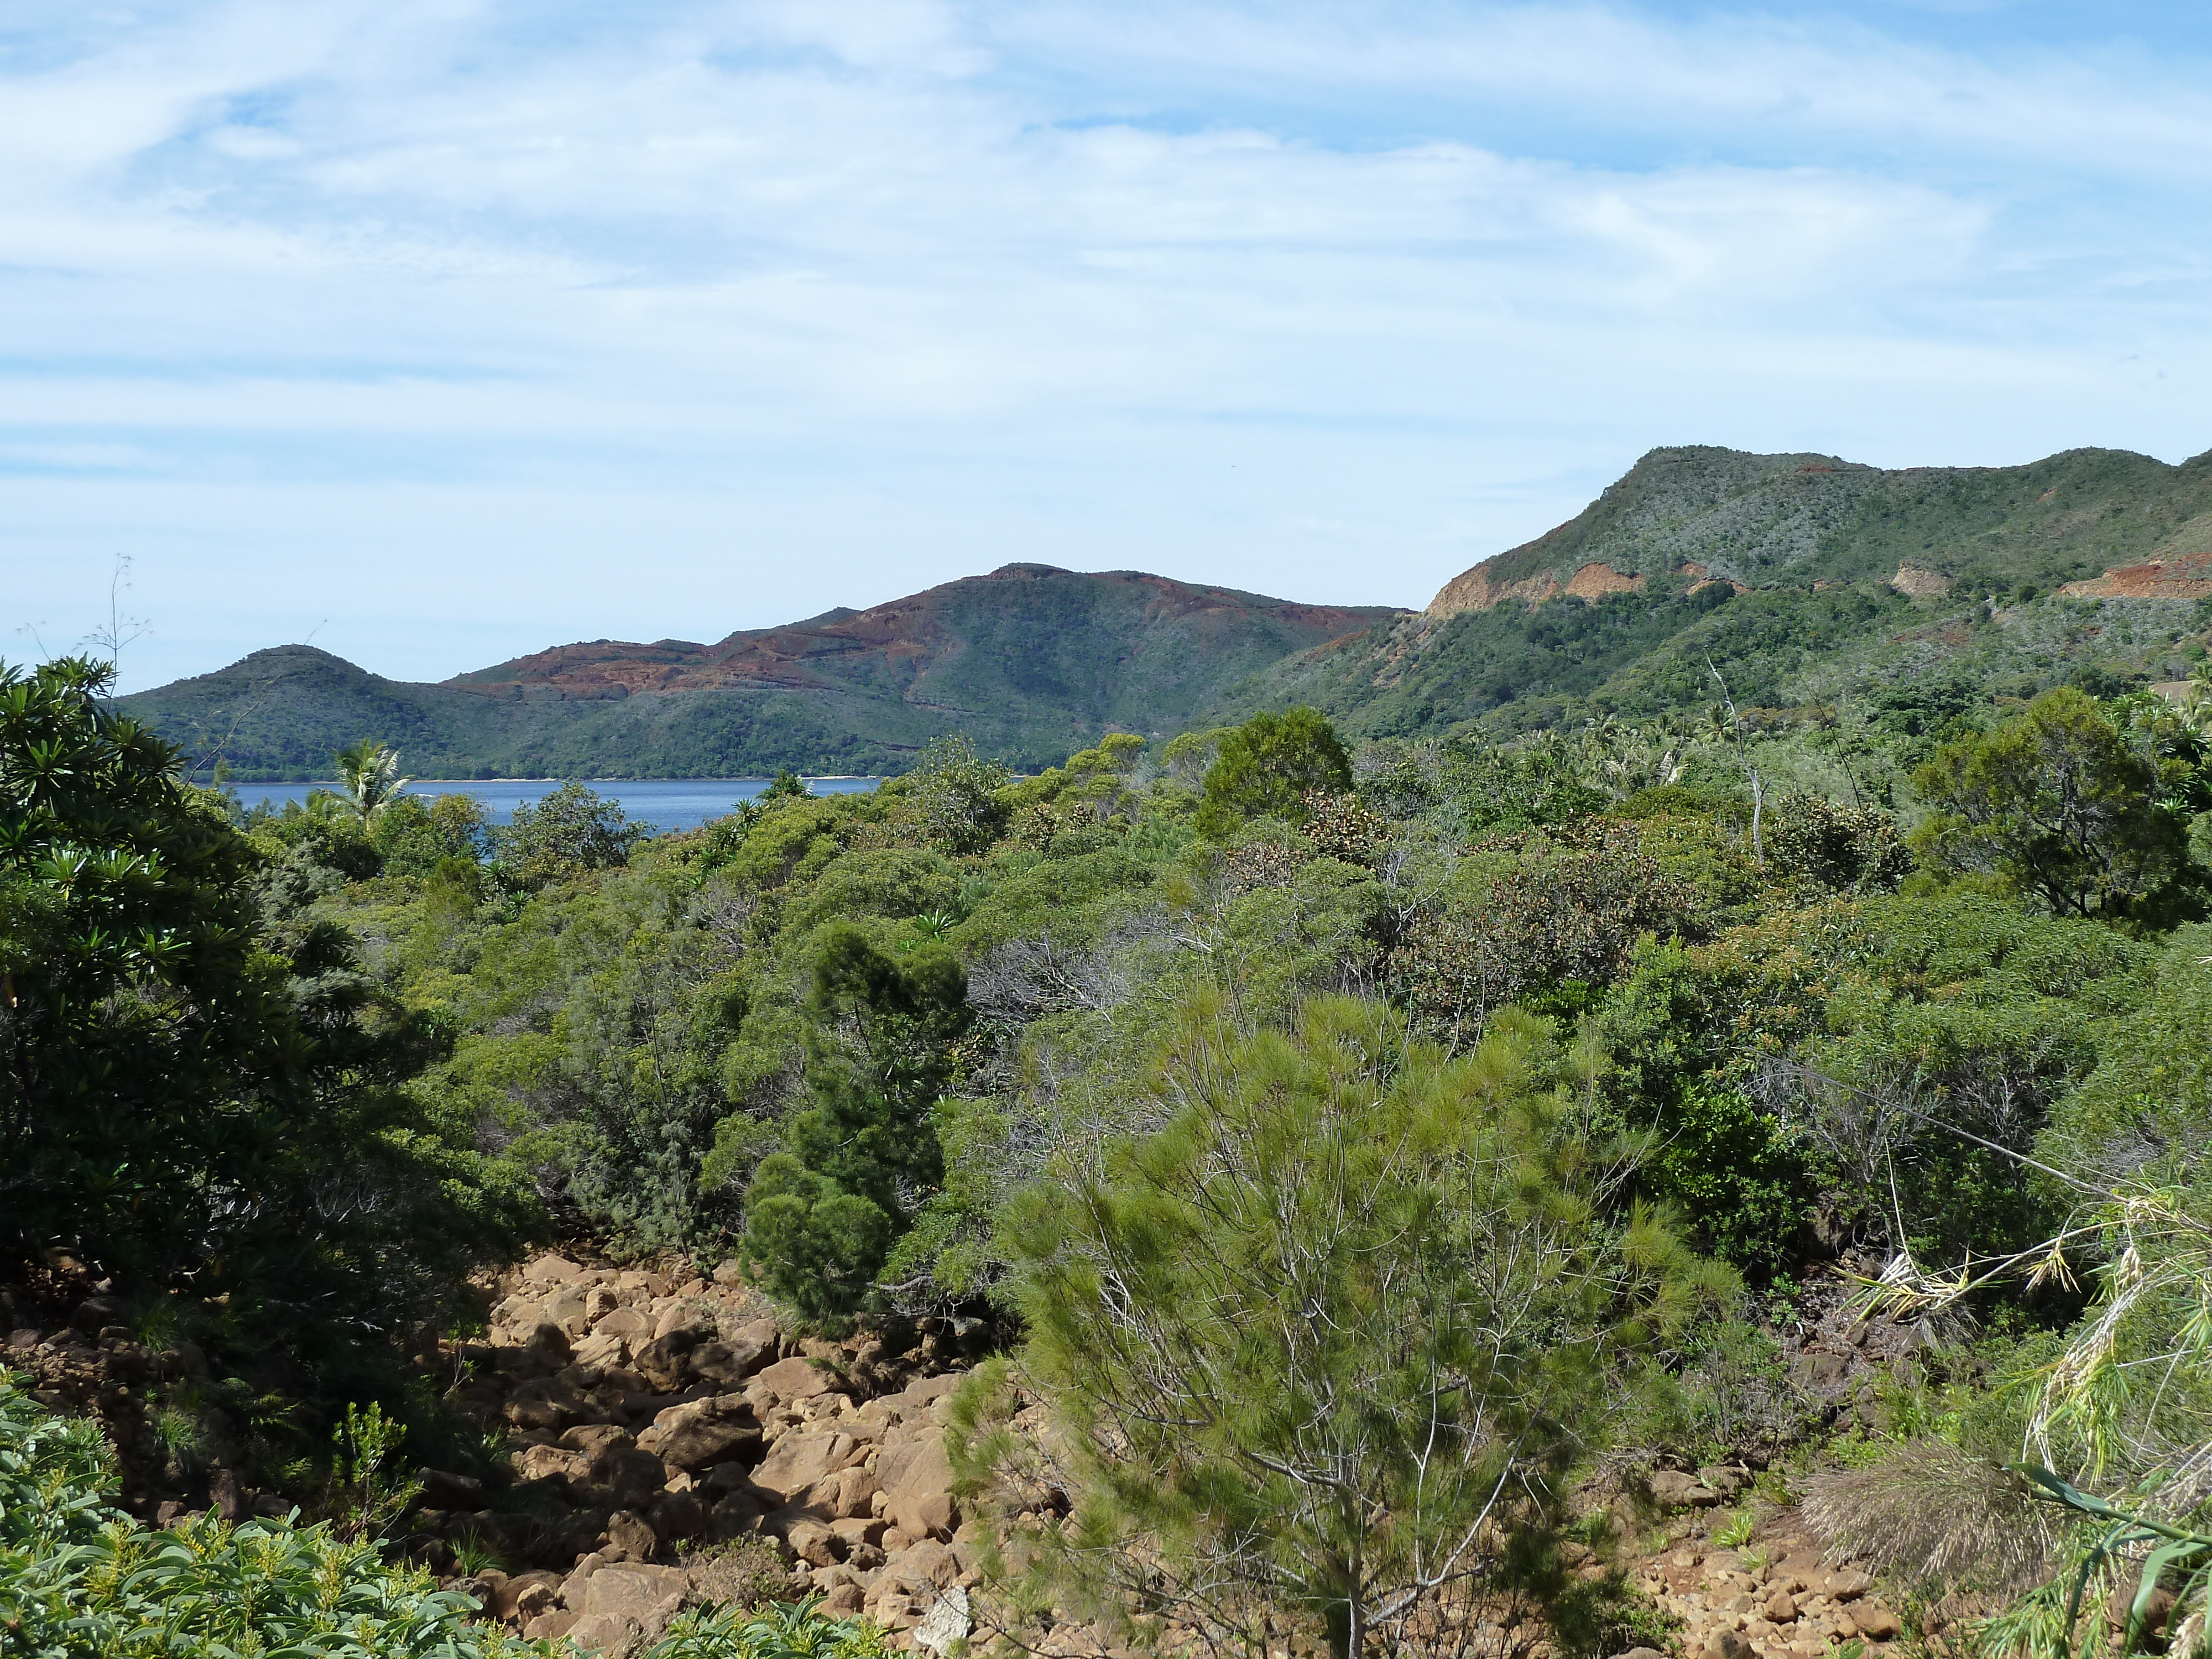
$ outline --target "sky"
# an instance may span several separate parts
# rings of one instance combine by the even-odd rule
[[[702,639],[890,599],[1014,561],[1154,572],[1304,600],[1419,606],[1451,575],[1567,518],[1655,445],[1826,453],[1884,465],[2013,464],[2087,445],[2185,459],[2212,441],[2212,7],[1959,1],[1765,7],[1194,0],[13,0],[0,17],[0,657],[21,661],[118,631],[125,690],[216,669],[261,647],[305,640],[394,678],[434,679],[573,639]]]

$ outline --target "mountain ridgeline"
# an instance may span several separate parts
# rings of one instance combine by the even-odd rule
[[[402,749],[412,770],[452,775],[705,776],[775,771],[898,773],[934,735],[957,730],[1018,769],[1033,769],[1116,730],[1164,736],[1295,702],[1316,705],[1352,736],[1423,735],[1474,720],[1499,732],[1689,712],[1712,700],[1717,668],[1740,705],[1797,708],[1846,696],[1931,697],[1960,684],[2023,696],[2069,679],[2106,685],[2183,676],[2212,586],[2212,454],[2175,465],[2125,452],[2079,449],[2020,467],[1878,469],[1829,457],[1683,447],[1654,450],[1573,520],[1453,578],[1421,612],[1301,604],[1127,571],[1088,574],[1019,563],[859,612],[840,610],[781,628],[739,631],[714,644],[595,642],[563,646],[430,685],[386,681],[304,645],[262,651],[227,669],[120,700],[209,769],[220,759],[241,777],[319,775],[336,747],[369,732]]]

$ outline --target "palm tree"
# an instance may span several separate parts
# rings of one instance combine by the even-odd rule
[[[412,780],[398,777],[399,754],[375,739],[364,738],[338,753],[335,759],[342,797],[360,818],[364,828],[372,827],[386,805],[402,792]]]

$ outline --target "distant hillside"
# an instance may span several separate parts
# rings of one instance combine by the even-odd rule
[[[702,776],[766,774],[785,765],[815,773],[901,771],[932,736],[957,729],[1018,768],[1050,764],[1114,729],[1169,734],[1197,722],[1230,687],[1285,657],[1395,614],[1379,608],[1312,606],[1125,571],[1091,575],[1019,563],[863,611],[836,611],[782,628],[738,632],[715,644],[595,642],[562,647],[431,686],[384,680],[325,653],[299,645],[261,651],[226,670],[120,699],[120,705],[185,746],[205,769],[222,758],[240,777],[324,775],[334,750],[363,734],[392,742],[416,775]]]
[[[2212,454],[2175,466],[2130,453],[2082,449],[2017,468],[1882,470],[1817,455],[1759,455],[1695,447],[1653,451],[1576,518],[1531,542],[1486,560],[1445,585],[1423,612],[1273,664],[1223,700],[1222,715],[1300,700],[1317,703],[1356,734],[1418,733],[1472,719],[1514,730],[1613,713],[1644,717],[1711,702],[1711,659],[1741,702],[1782,707],[1832,699],[1843,691],[1922,687],[1957,679],[2022,695],[2064,678],[2166,679],[2185,673],[2212,591]]]

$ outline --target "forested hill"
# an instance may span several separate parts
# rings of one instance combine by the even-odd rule
[[[2173,466],[2129,452],[2077,449],[2019,467],[1877,469],[1824,456],[1686,447],[1654,450],[1578,516],[1533,541],[1484,561],[1445,585],[1423,611],[1276,664],[1231,695],[1220,716],[1304,701],[1359,735],[1416,734],[1477,719],[1500,733],[1571,724],[1610,714],[1638,720],[1700,709],[1717,695],[1709,662],[1724,672],[1739,705],[1796,709],[1851,696],[1956,702],[1960,696],[2026,696],[2065,680],[2106,689],[2185,676],[2212,587],[2212,453]]]
[[[701,776],[770,774],[785,766],[813,773],[899,773],[931,737],[957,729],[1015,767],[1036,770],[1116,729],[1165,736],[1199,722],[1227,689],[1286,655],[1363,629],[1389,613],[1382,609],[1309,605],[1127,571],[1091,574],[1018,563],[862,611],[837,611],[782,628],[734,633],[716,644],[596,642],[562,647],[432,685],[386,680],[304,645],[263,650],[222,671],[124,698],[120,705],[185,748],[204,772],[222,759],[240,777],[325,775],[334,750],[367,733],[398,747],[417,775]]]
[[[1264,708],[1312,703],[1355,737],[1436,733],[1473,720],[1501,734],[1601,719],[1703,716],[1722,672],[1739,707],[1796,710],[1852,698],[1949,705],[1989,694],[2021,697],[2063,682],[2105,691],[2185,677],[2212,605],[2212,454],[2175,465],[2125,452],[2078,449],[2017,468],[1882,470],[1829,457],[1688,447],[1654,450],[1573,520],[1452,579],[1421,613],[1294,603],[1131,572],[1084,574],[1020,563],[878,606],[698,643],[598,641],[558,647],[428,686],[386,681],[304,646],[260,652],[227,670],[124,699],[124,705],[210,767],[221,757],[240,776],[323,775],[336,748],[367,734],[396,745],[416,775],[659,776],[903,770],[932,736],[963,731],[983,752],[1030,771],[1117,729],[1158,736],[1235,721]]]

